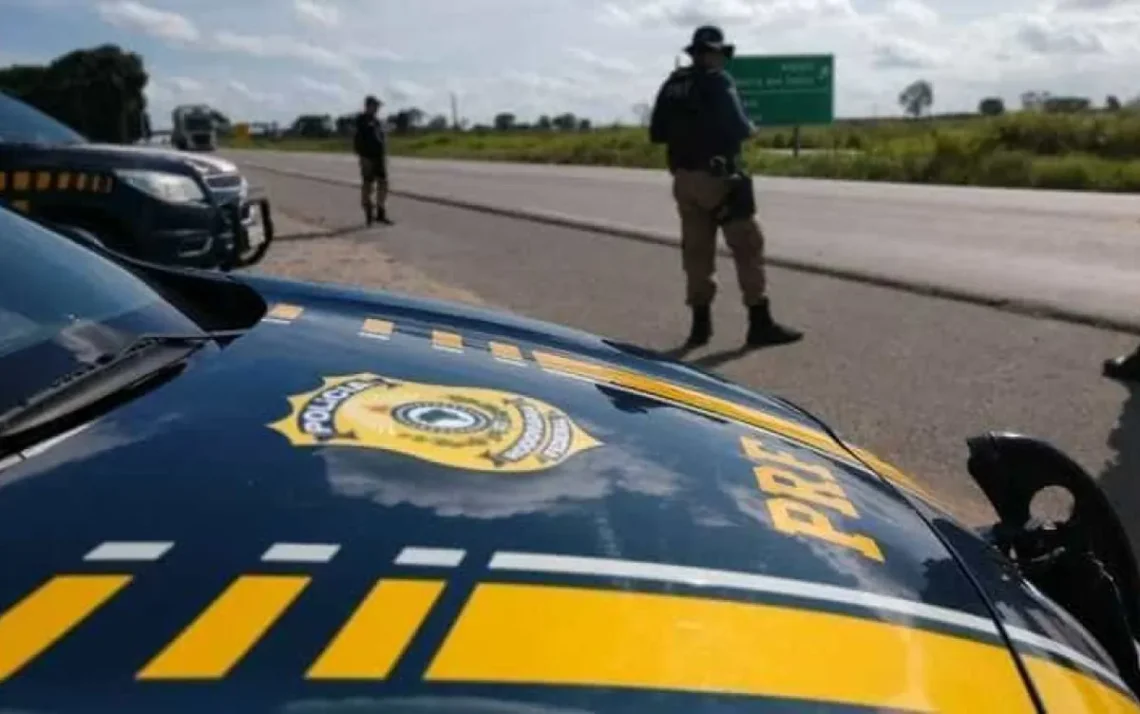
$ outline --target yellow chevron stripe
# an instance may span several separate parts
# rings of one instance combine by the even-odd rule
[[[0,616],[0,683],[15,674],[80,623],[129,583],[130,575],[61,575],[53,578]]]
[[[445,586],[444,581],[414,580],[382,580],[371,591],[327,648],[307,672],[307,679],[358,679],[381,680],[387,677],[419,628]]]
[[[46,191],[50,190],[52,182],[52,174],[48,171],[41,171],[36,174],[35,190],[40,191]]]
[[[308,584],[311,578],[305,576],[245,575],[239,578],[169,645],[136,676],[143,680],[176,679],[219,679],[224,677],[270,628]]]
[[[27,171],[17,171],[13,173],[13,190],[18,191],[26,191],[29,189],[30,179],[30,173]]]
[[[653,690],[711,692],[854,705],[888,709],[971,714],[1031,712],[1035,710],[1009,652],[1003,647],[970,639],[834,613],[682,596],[524,584],[484,584],[477,587],[425,676],[431,682],[498,683],[533,685],[617,687]],[[1097,680],[1039,658],[1030,657],[1032,674],[1042,687],[1052,712],[1139,712],[1135,702]]]
[[[461,351],[463,348],[463,338],[460,334],[439,330],[432,330],[432,343],[434,348],[456,351]]]

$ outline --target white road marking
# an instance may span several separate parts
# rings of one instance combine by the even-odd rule
[[[84,561],[157,561],[174,546],[174,542],[157,542],[125,541],[121,542],[109,541],[101,544],[91,551],[84,557]]]
[[[261,558],[263,562],[319,563],[325,563],[331,561],[341,547],[337,544],[313,544],[291,543],[276,543],[267,550]]]
[[[378,340],[382,340],[386,341],[390,339],[390,336],[386,334],[372,333],[362,331],[357,334],[361,337],[365,338]]]
[[[265,317],[267,318],[262,318],[261,322],[273,324],[284,325],[288,325],[293,321],[282,319]]]
[[[919,602],[824,584],[750,573],[657,563],[538,553],[496,552],[489,565],[490,570],[585,575],[674,583],[702,587],[717,587],[751,592],[775,594],[862,607],[954,626],[993,636],[1000,634],[990,618]],[[1096,673],[1125,691],[1130,691],[1117,674],[1108,667],[1060,642],[1024,629],[1007,625],[1005,629],[1011,639],[1060,656]]]
[[[465,557],[465,551],[460,549],[433,548],[421,547],[405,547],[394,561],[399,565],[410,565],[436,567],[457,567]]]

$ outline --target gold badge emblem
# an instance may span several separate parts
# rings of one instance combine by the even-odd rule
[[[450,467],[480,471],[515,473],[539,471],[557,466],[576,453],[601,445],[559,409],[538,400],[497,390],[424,384],[402,381],[367,373],[323,379],[325,385],[314,391],[290,397],[291,415],[268,426],[286,436],[294,446],[345,446],[392,451]]]

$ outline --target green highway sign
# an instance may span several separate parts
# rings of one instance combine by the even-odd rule
[[[730,61],[726,68],[736,83],[743,106],[750,119],[759,126],[790,126],[832,123],[834,114],[834,55],[786,55],[782,56],[739,56]]]

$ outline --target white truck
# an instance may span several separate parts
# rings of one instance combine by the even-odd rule
[[[180,105],[173,110],[172,117],[173,125],[171,142],[177,149],[185,151],[214,151],[217,146],[217,135],[216,114],[212,108],[206,105]]]

